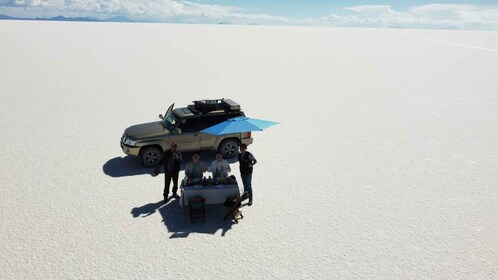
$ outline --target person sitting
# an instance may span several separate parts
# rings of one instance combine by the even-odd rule
[[[185,169],[185,175],[187,179],[193,179],[200,178],[200,180],[203,176],[203,173],[207,171],[208,169],[205,163],[200,160],[200,157],[198,153],[194,153],[192,156],[192,162],[188,163]]]
[[[222,178],[228,178],[228,172],[231,172],[231,169],[227,161],[222,158],[222,153],[217,151],[216,156],[216,160],[212,162],[209,168],[209,170],[213,175],[213,179],[218,180]]]

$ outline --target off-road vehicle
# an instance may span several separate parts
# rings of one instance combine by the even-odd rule
[[[243,143],[246,144],[252,144],[251,132],[235,133],[216,136],[211,134],[201,133],[200,131],[234,117],[245,116],[244,112],[241,110],[240,105],[230,99],[215,99],[213,100],[203,100],[195,101],[186,107],[173,109],[174,102],[168,109],[164,116],[159,115],[160,121],[145,123],[132,126],[126,129],[121,139],[121,147],[124,153],[130,155],[137,156],[146,167],[156,166],[162,158],[164,150],[169,149],[171,142],[176,142],[178,145],[178,150],[182,152],[189,152],[205,150],[220,151],[225,158],[231,158],[237,155],[239,145]]]

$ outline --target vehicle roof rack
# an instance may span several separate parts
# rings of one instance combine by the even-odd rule
[[[236,111],[240,111],[240,105],[234,101],[230,99],[226,99],[222,98],[223,99],[207,99],[203,100],[193,101],[193,105],[188,105],[188,108],[195,113],[199,113],[206,114],[210,112],[217,111],[223,111],[227,112]]]

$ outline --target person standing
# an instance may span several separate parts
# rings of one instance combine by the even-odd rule
[[[241,177],[244,188],[244,191],[248,191],[249,199],[248,206],[251,206],[253,201],[252,180],[253,166],[258,162],[251,153],[247,151],[247,144],[240,144],[240,152],[238,156],[240,173],[241,173]]]
[[[232,171],[227,161],[222,158],[222,153],[218,151],[217,153],[216,151],[216,160],[212,162],[209,168],[209,170],[213,175],[213,179],[218,180],[222,178],[228,178],[228,173]]]
[[[170,149],[165,151],[163,157],[162,162],[164,167],[165,179],[165,183],[163,192],[164,202],[165,204],[169,199],[169,187],[172,179],[173,183],[172,196],[174,198],[178,198],[177,192],[178,188],[178,177],[179,179],[180,166],[183,160],[182,155],[177,149],[177,143],[173,142],[170,147]],[[159,167],[157,167],[155,171],[156,175],[159,173]]]

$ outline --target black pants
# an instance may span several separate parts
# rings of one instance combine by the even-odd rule
[[[165,185],[163,193],[164,196],[168,196],[169,194],[169,186],[172,178],[173,182],[173,188],[172,193],[175,195],[178,189],[178,183],[179,173],[180,172],[176,173],[165,172]]]

